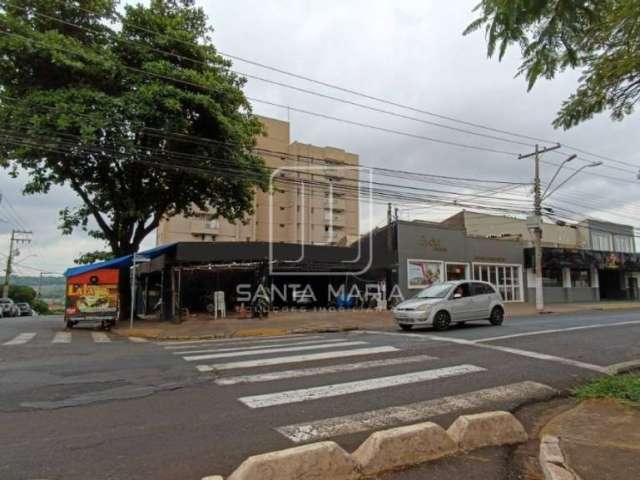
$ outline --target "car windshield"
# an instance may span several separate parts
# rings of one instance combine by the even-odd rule
[[[435,284],[423,290],[417,294],[416,298],[445,298],[453,287],[454,287],[454,283],[441,283],[439,284]]]

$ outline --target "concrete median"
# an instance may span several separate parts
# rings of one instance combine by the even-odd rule
[[[448,433],[461,450],[466,451],[472,450],[489,446],[498,446],[525,442],[528,437],[522,425],[511,413],[502,411],[497,411],[471,415],[465,415],[461,416],[451,425],[447,431]]]
[[[313,479],[355,480],[361,477],[357,464],[353,458],[334,442],[327,441],[254,456],[247,458],[226,480],[290,480]]]
[[[359,465],[362,472],[366,475],[371,475],[386,471],[405,467],[437,459],[457,452],[457,446],[442,427],[430,422],[390,429],[373,433],[352,455]]]

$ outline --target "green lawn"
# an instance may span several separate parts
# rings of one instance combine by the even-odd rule
[[[575,389],[574,394],[581,399],[606,398],[614,398],[634,403],[640,405],[640,375],[634,374],[626,374],[628,375],[613,376],[601,378],[593,381]]]

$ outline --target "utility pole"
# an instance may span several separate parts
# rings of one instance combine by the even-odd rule
[[[553,147],[547,147],[540,149],[538,144],[536,144],[534,153],[523,155],[519,155],[519,159],[534,157],[535,162],[534,175],[534,197],[533,214],[527,218],[527,226],[532,233],[534,239],[535,261],[534,265],[535,270],[536,308],[538,312],[542,312],[544,308],[543,281],[542,268],[542,247],[543,229],[542,206],[541,180],[540,177],[540,155],[561,148],[560,143]]]
[[[13,229],[11,233],[9,252],[7,258],[5,273],[5,278],[2,293],[2,298],[7,298],[9,294],[10,279],[12,270],[13,257],[19,254],[19,251],[13,246],[23,243],[28,243],[32,240],[30,238],[20,237],[20,235],[27,236],[32,235],[32,231],[17,230]]]
[[[388,203],[387,214],[387,224],[390,225],[393,221],[392,208],[392,204],[390,203]]]
[[[36,298],[39,299],[41,298],[41,290],[44,272],[40,272],[39,278],[38,287]]]

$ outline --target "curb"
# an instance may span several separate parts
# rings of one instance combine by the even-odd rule
[[[555,436],[544,435],[540,443],[539,462],[546,480],[582,480],[569,466],[567,462],[560,446],[560,438]]]
[[[471,415],[461,415],[447,431],[435,423],[427,422],[373,432],[352,455],[332,441],[320,442],[248,457],[226,480],[312,480],[316,479],[349,480],[361,480],[389,471],[401,469],[459,453],[463,453],[488,446],[510,445],[527,441],[527,435],[521,423],[510,412],[498,411]],[[550,480],[580,480],[575,477],[555,477]],[[201,480],[223,480],[220,476],[209,476]]]
[[[187,335],[157,335],[141,332],[138,328],[131,331],[127,329],[113,329],[110,333],[123,337],[137,337],[155,341],[174,341],[207,340],[234,339],[260,337],[269,337],[283,335],[291,335],[307,333],[336,333],[362,330],[357,326],[346,326],[342,327],[326,327],[303,329],[267,328],[238,330],[227,334],[223,333],[219,334]]]
[[[640,360],[634,360],[611,365],[607,368],[608,374],[613,376],[630,373],[637,371],[640,371]]]

